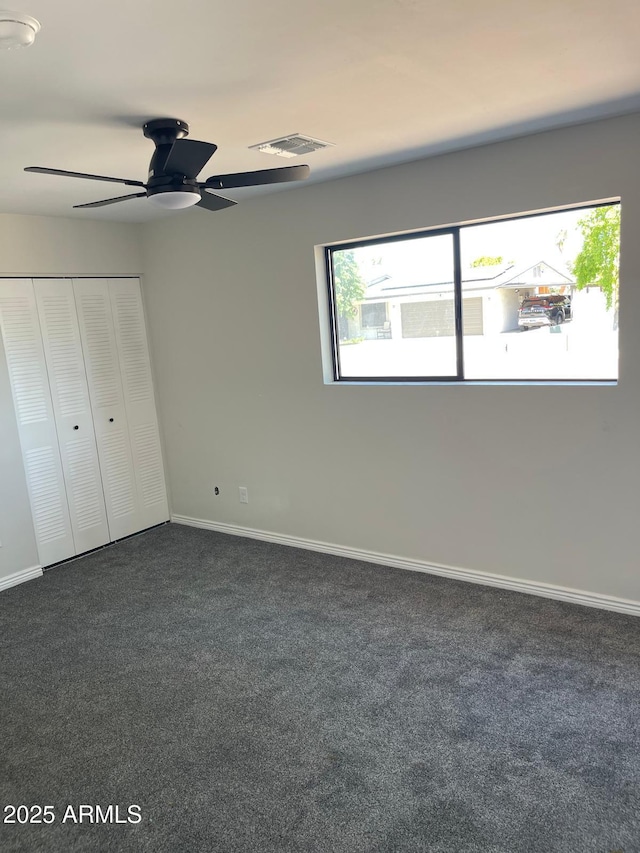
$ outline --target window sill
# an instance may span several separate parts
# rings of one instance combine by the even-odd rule
[[[399,387],[467,387],[471,386],[524,387],[538,386],[543,387],[615,387],[619,386],[619,380],[465,380],[461,381],[439,380],[397,381],[391,379],[387,381],[377,380],[353,380],[347,379],[339,380],[332,379],[324,381],[324,385],[329,385],[365,387],[370,386],[379,388],[388,386]]]

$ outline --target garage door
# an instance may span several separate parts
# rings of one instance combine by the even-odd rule
[[[406,338],[427,337],[454,335],[454,300],[439,300],[435,301],[401,304],[402,336]],[[465,335],[483,335],[483,320],[482,297],[463,299],[463,327]]]
[[[454,335],[455,331],[453,300],[436,301],[401,304],[402,336],[406,338],[427,337]]]
[[[467,298],[463,299],[463,331],[464,335],[483,335],[483,306],[481,297],[474,298]]]

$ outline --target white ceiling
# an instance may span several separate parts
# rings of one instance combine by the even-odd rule
[[[640,109],[640,3],[636,0],[323,0],[314,4],[291,0],[216,2],[201,0],[6,0],[7,4],[40,20],[43,28],[31,49],[0,51],[0,212],[143,221],[160,215],[143,199],[95,210],[72,211],[72,205],[121,194],[117,185],[22,173],[23,166],[37,165],[145,180],[153,145],[139,129],[145,120],[169,115],[190,123],[190,138],[215,142],[220,148],[201,176],[308,162],[314,182],[524,133]],[[250,145],[297,131],[332,143],[336,146],[293,161],[247,150]],[[238,200],[263,189],[228,192]]]

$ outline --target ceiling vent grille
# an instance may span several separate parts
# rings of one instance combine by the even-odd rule
[[[293,134],[285,137],[249,146],[250,150],[259,150],[261,152],[289,158],[306,155],[333,145],[334,144],[299,134]]]

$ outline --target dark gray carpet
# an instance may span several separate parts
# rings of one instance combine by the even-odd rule
[[[1,803],[54,805],[55,824],[0,826],[2,851],[93,851],[263,853],[418,853],[595,853],[640,852],[640,622],[635,618],[170,524],[113,546],[0,594],[2,652],[0,718],[2,744]],[[140,804],[143,818],[139,826],[61,823],[67,805],[119,805],[121,818],[130,804]]]

